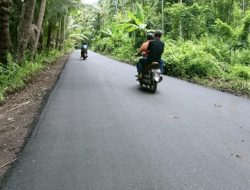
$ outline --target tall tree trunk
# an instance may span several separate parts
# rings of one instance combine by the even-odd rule
[[[55,48],[58,49],[59,49],[60,41],[59,43],[60,37],[60,30],[58,30],[56,31],[56,35]]]
[[[62,16],[61,21],[60,35],[59,46],[59,50],[62,50],[64,47],[65,33],[65,16]]]
[[[0,42],[0,62],[4,64],[5,65],[7,65],[7,55],[10,43],[9,34],[9,18],[10,14],[11,0],[0,0],[0,35],[1,33]]]
[[[244,14],[246,10],[246,1],[244,0],[242,2],[242,8]]]
[[[46,47],[48,49],[50,49],[51,45],[52,30],[52,25],[50,21],[49,20],[48,27],[48,33]]]
[[[164,34],[164,0],[161,0],[161,5],[162,19],[162,31]]]
[[[43,44],[44,40],[43,30],[42,32],[41,30],[40,35],[37,47],[37,48],[38,53],[40,51],[41,52],[44,48]]]
[[[35,40],[34,45],[33,43],[31,50],[32,48],[32,56],[34,56],[37,50],[37,47],[41,32],[42,25],[45,11],[46,5],[46,0],[42,0],[41,2],[40,9],[37,22],[37,33],[35,33]]]
[[[20,64],[23,60],[26,47],[27,49],[28,39],[31,32],[31,26],[32,24],[36,0],[25,0],[23,3],[22,11],[22,15],[19,26],[18,39],[17,43],[16,60]]]
[[[115,3],[115,12],[117,15],[118,11],[118,2],[119,4],[118,0],[116,0]]]
[[[180,37],[183,38],[182,24],[182,18],[180,16]],[[181,5],[183,3],[182,0],[180,0]]]

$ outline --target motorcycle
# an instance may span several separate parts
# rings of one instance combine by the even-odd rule
[[[147,64],[143,70],[142,77],[138,77],[137,79],[139,82],[141,87],[143,87],[149,90],[154,94],[157,89],[157,84],[162,81],[163,77],[161,75],[160,64],[157,62],[152,62],[151,64]]]
[[[83,49],[82,47],[81,52],[81,58],[83,58],[83,60],[87,60],[86,59],[88,56],[87,49]]]

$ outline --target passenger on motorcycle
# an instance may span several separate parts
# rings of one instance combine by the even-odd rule
[[[162,32],[160,31],[156,31],[153,39],[153,35],[152,33],[148,33],[147,37],[148,41],[142,44],[140,51],[142,55],[146,55],[142,58],[141,58],[137,64],[138,78],[141,78],[143,69],[144,68],[146,64],[150,64],[153,62],[158,62],[160,65],[160,69],[162,73],[164,72],[164,68],[163,67],[164,64],[162,59],[161,58],[162,52],[163,54],[165,44],[161,41]]]
[[[147,62],[148,50],[148,45],[151,39],[152,41],[154,37],[152,33],[148,33],[147,36],[147,41],[143,43],[139,50],[139,52],[143,57],[139,59],[138,64],[137,62],[137,67],[138,77],[141,77],[142,76],[142,72],[143,64],[144,66]]]

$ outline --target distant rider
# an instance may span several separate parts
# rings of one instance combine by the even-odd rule
[[[81,47],[81,56],[82,58],[85,53],[86,55],[86,57],[88,53],[87,52],[88,47],[86,43],[83,43]]]

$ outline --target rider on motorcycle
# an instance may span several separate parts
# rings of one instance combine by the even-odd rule
[[[154,35],[155,39],[149,42],[147,50],[148,50],[147,63],[147,64],[151,64],[153,62],[158,62],[160,65],[161,72],[163,72],[163,62],[161,58],[162,54],[163,54],[165,45],[164,42],[161,41],[162,33],[161,31],[156,31]]]
[[[153,62],[158,62],[160,65],[160,69],[163,74],[163,61],[161,58],[161,56],[164,51],[165,44],[161,40],[162,32],[160,31],[156,31],[154,34],[154,39],[152,33],[148,33],[147,37],[148,41],[144,43],[143,44],[140,49],[141,54],[146,56],[142,57],[137,64],[138,78],[140,78],[142,77],[143,69],[144,68],[146,64],[150,64]]]
[[[81,57],[84,57],[85,55],[85,58],[89,56],[88,55],[87,51],[88,47],[86,43],[83,43],[81,47]]]

